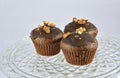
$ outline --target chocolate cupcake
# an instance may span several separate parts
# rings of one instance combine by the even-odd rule
[[[85,19],[81,19],[73,18],[73,21],[66,25],[64,31],[64,33],[71,32],[75,31],[76,29],[82,27],[86,28],[86,32],[87,32],[94,37],[96,37],[96,36],[98,32],[98,30],[95,25],[90,22],[89,21]]]
[[[55,27],[55,24],[50,22],[51,23],[44,21],[43,21],[41,25],[34,29],[32,31],[30,35],[30,37],[35,47],[37,53],[44,56],[51,56],[59,53],[60,51],[60,42],[62,38],[63,34],[61,30],[59,28]]]
[[[70,33],[72,32],[68,32],[63,35],[64,38],[61,40],[61,44],[60,46],[62,50],[64,55],[67,62],[74,65],[86,65],[92,62],[93,59],[97,49],[98,45],[97,39],[96,39],[87,32],[86,33],[86,28],[81,27],[77,29],[75,30],[77,31]]]

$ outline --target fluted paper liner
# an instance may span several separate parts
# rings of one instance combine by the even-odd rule
[[[37,53],[44,56],[50,56],[58,54],[60,51],[60,42],[52,43],[42,43],[38,42],[40,43],[33,41],[35,48]]]
[[[63,53],[67,62],[74,65],[86,65],[92,62],[95,55],[97,49],[98,43],[97,42],[93,44],[95,45],[93,47],[87,46],[82,47],[78,48],[79,47],[68,46],[66,47],[65,43],[62,43],[61,46]]]

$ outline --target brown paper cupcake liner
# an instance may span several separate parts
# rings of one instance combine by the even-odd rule
[[[50,56],[58,54],[60,51],[60,42],[52,43],[43,43],[41,44],[37,42],[33,41],[35,48],[37,53],[44,56]]]
[[[62,50],[67,62],[74,65],[86,65],[92,62],[95,55],[97,48],[97,44],[98,46],[97,42],[94,46],[95,47],[91,47],[87,46],[82,47],[78,48],[80,47],[75,47],[69,46],[63,43],[61,44],[65,46],[66,47],[62,47]]]
[[[73,50],[69,49],[69,50],[62,49],[65,56],[67,62],[74,65],[86,65],[92,62],[93,59],[96,52],[96,49],[92,50],[85,51],[85,53],[82,52],[82,49],[81,51]]]

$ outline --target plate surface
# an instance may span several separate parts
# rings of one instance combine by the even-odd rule
[[[10,78],[119,78],[120,76],[120,40],[118,40],[114,38],[110,38],[98,37],[99,45],[97,52],[93,61],[91,64],[83,66],[79,66],[71,65],[66,62],[62,53],[62,51],[58,54],[54,56],[49,57],[45,56],[41,56],[36,54],[33,44],[29,38],[25,38],[22,40],[16,43],[12,46],[11,46],[2,54],[0,58],[0,63],[1,61],[0,67],[5,75],[9,77]]]

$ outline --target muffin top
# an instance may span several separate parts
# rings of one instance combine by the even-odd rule
[[[71,22],[65,26],[64,32],[66,33],[67,32],[72,32],[76,30],[77,28],[81,27],[85,27],[86,29],[86,31],[97,30],[96,26],[90,22],[86,19],[78,19],[74,17],[72,22]]]
[[[75,30],[77,31],[70,33],[72,32],[68,32],[63,35],[63,37],[62,42],[72,46],[80,47],[81,46],[86,46],[88,44],[94,43],[95,42],[95,38],[92,37],[86,30],[86,28],[82,27],[79,28]]]
[[[40,23],[42,24],[37,27],[38,28],[33,29],[30,35],[31,39],[33,39],[33,40],[37,38],[47,39],[52,40],[56,40],[61,38],[62,39],[63,32],[62,34],[62,32],[59,28],[55,27],[55,23],[51,22],[42,21],[44,22]]]

